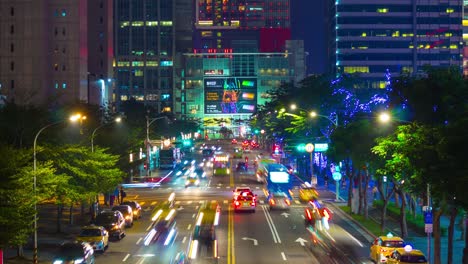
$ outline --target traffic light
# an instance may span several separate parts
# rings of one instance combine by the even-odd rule
[[[147,163],[144,163],[144,169],[147,170],[148,166],[147,168]]]
[[[192,144],[191,140],[187,139],[183,140],[183,146],[188,147],[192,145]]]
[[[305,148],[306,144],[300,144],[296,146],[297,151],[301,152],[305,152],[306,151]]]

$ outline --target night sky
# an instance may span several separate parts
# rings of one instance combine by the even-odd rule
[[[292,39],[300,39],[304,40],[305,51],[309,53],[307,61],[308,74],[325,73],[326,48],[325,43],[325,11],[324,2],[327,0],[291,0],[291,17]]]

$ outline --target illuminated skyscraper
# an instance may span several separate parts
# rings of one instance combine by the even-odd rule
[[[397,76],[403,72],[418,74],[424,65],[430,65],[434,67],[462,66],[462,53],[463,49],[462,34],[462,0],[383,0],[379,1],[371,0],[334,0],[329,2],[330,11],[329,22],[331,34],[330,41],[330,56],[333,62],[332,71],[337,74],[359,74],[361,82],[358,87],[371,88],[385,88],[385,75],[388,69],[392,76]]]
[[[167,111],[172,111],[173,97],[174,77],[175,33],[174,21],[175,1],[169,0],[152,0],[138,1],[116,0],[114,8],[115,60],[115,75],[117,80],[116,93],[117,104],[132,98],[156,108],[158,112]]]

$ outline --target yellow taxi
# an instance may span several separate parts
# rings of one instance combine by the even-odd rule
[[[409,264],[411,263],[428,264],[428,262],[425,256],[420,250],[414,249],[409,245],[407,245],[403,248],[399,248],[394,250],[387,259],[387,263],[392,264]]]
[[[309,184],[307,183],[303,184],[302,184],[299,190],[299,199],[304,202],[309,202],[309,201],[318,199],[319,194],[318,193],[316,189]]]
[[[79,235],[76,239],[77,241],[82,242],[86,242],[90,244],[96,251],[100,251],[103,252],[108,248],[109,242],[109,235],[105,228],[101,226],[90,225],[90,226],[83,226]]]
[[[372,244],[370,248],[370,257],[374,262],[379,263],[386,263],[389,255],[396,249],[404,249],[405,243],[403,239],[399,237],[394,236],[390,232],[385,236],[381,236],[376,238]]]

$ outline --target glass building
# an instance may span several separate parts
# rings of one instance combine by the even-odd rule
[[[338,75],[345,73],[360,75],[358,87],[367,88],[385,88],[385,77],[387,70],[393,77],[405,72],[417,75],[426,64],[436,67],[458,66],[461,70],[462,64],[463,45],[462,38],[462,0],[383,0],[379,1],[371,0],[335,0],[329,2],[329,23],[331,35],[329,43],[331,52],[330,57],[334,63],[331,68],[332,72]]]

